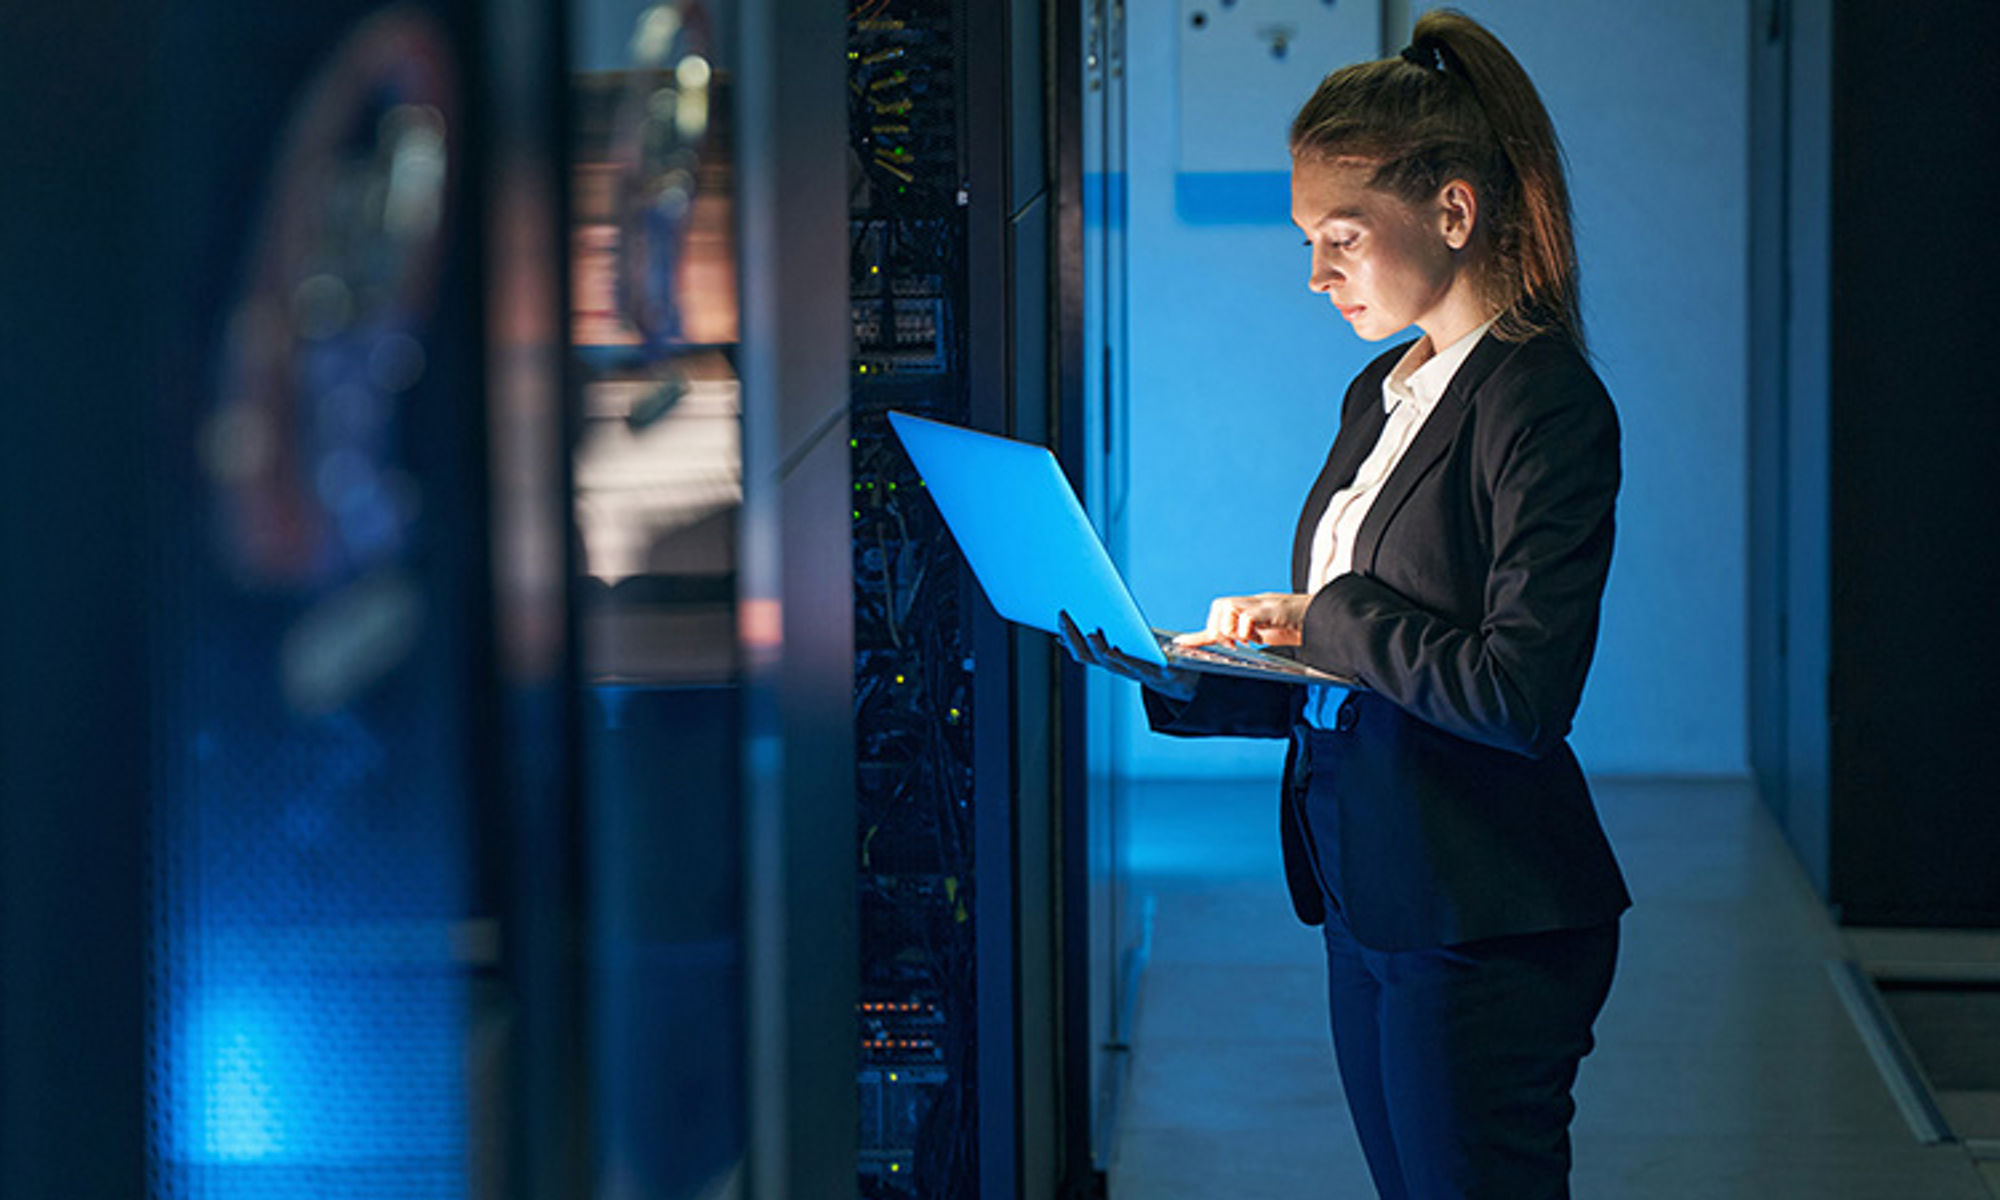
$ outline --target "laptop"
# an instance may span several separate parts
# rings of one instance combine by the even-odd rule
[[[1083,632],[1102,630],[1108,645],[1136,659],[1203,672],[1291,682],[1357,686],[1354,680],[1307,666],[1272,648],[1220,645],[1192,647],[1174,645],[1173,634],[1148,625],[1054,456],[1047,448],[899,412],[889,412],[889,420],[994,609],[1012,622],[1055,634],[1060,612],[1067,611]]]

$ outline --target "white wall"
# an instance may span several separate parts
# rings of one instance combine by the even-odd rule
[[[1626,474],[1619,537],[1596,664],[1573,741],[1588,771],[1607,773],[1736,774],[1746,770],[1747,318],[1747,89],[1749,17],[1744,0],[1686,0],[1670,5],[1613,5],[1584,0],[1469,0],[1461,6],[1505,40],[1538,84],[1569,152],[1591,347],[1624,421]],[[1296,510],[1331,440],[1345,383],[1381,346],[1361,343],[1306,284],[1307,254],[1281,207],[1264,224],[1186,224],[1174,204],[1176,6],[1149,2],[1127,6],[1130,464],[1126,533],[1128,575],[1150,618],[1166,626],[1198,625],[1214,593],[1284,588]],[[1136,717],[1126,722],[1125,769],[1138,776],[1259,774],[1276,770],[1278,745],[1155,737]],[[1274,97],[1286,114],[1303,96]]]

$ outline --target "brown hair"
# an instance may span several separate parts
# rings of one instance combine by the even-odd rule
[[[1417,21],[1409,48],[1398,57],[1355,64],[1328,74],[1295,117],[1289,138],[1293,157],[1367,160],[1378,164],[1371,183],[1414,205],[1428,203],[1451,178],[1470,181],[1479,197],[1488,255],[1481,281],[1487,299],[1501,312],[1493,331],[1504,340],[1517,341],[1557,329],[1583,347],[1570,202],[1559,141],[1535,88],[1514,56],[1487,29],[1453,9],[1428,11]]]

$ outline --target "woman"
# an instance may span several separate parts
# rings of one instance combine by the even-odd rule
[[[1117,653],[1063,617],[1063,643],[1074,657],[1144,682],[1149,719],[1163,733],[1289,737],[1281,823],[1288,882],[1300,918],[1324,926],[1333,1034],[1341,1078],[1376,1187],[1383,1199],[1566,1197],[1573,1082],[1615,967],[1618,915],[1631,903],[1566,737],[1594,647],[1620,473],[1616,415],[1583,354],[1568,198],[1554,128],[1520,65],[1490,33],[1461,14],[1426,13],[1400,57],[1350,66],[1326,77],[1291,127],[1293,218],[1312,248],[1311,283],[1367,341],[1415,326],[1423,335],[1380,356],[1348,388],[1335,442],[1298,522],[1290,592],[1217,598],[1197,642],[1250,641],[1294,647],[1299,659],[1362,682],[1353,692],[1160,669]]]

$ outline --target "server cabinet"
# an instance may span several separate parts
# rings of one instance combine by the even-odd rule
[[[177,302],[161,317],[152,574],[154,649],[149,1080],[152,1191],[158,1196],[461,1195],[553,1190],[577,1178],[576,895],[567,619],[559,573],[534,569],[537,556],[563,558],[560,477],[518,473],[501,499],[493,453],[520,467],[561,447],[558,288],[498,292],[523,267],[546,285],[560,260],[558,243],[519,211],[503,251],[495,166],[506,163],[517,186],[554,165],[513,91],[549,84],[559,59],[500,59],[489,39],[533,11],[470,3],[429,7],[329,3],[246,14],[221,6],[172,6],[158,38],[160,223],[151,230]],[[503,424],[489,399],[509,372],[524,372]],[[556,531],[554,541],[518,547],[531,522]]]
[[[848,21],[849,202],[855,667],[861,933],[860,1190],[867,1196],[1051,1195],[1089,1174],[1088,1095],[1082,794],[1064,765],[1082,752],[1081,723],[1066,709],[1050,642],[1008,629],[980,596],[883,418],[899,408],[1055,446],[1074,471],[1086,465],[1077,428],[1080,349],[1062,338],[1081,256],[1077,180],[1059,183],[1081,114],[1069,67],[1081,62],[1078,14],[1058,5],[894,1],[855,7]]]
[[[1985,726],[2000,707],[2000,640],[1983,633],[1985,600],[2000,563],[1978,516],[1992,508],[2000,422],[1986,392],[1926,350],[1977,344],[1986,287],[1983,257],[1962,252],[1982,239],[1976,215],[1955,200],[2000,173],[1994,111],[1976,92],[1996,26],[1992,8],[1968,2],[1895,13],[1864,4],[1816,2],[1754,5],[1755,230],[1753,313],[1772,352],[1753,363],[1753,585],[1752,742],[1759,779],[1816,885],[1846,923],[1989,926],[2000,920],[2000,882],[1980,850],[2000,834],[1985,751]],[[1893,255],[1870,253],[1865,241],[1892,225],[1904,232]]]
[[[1085,505],[1115,560],[1123,560],[1126,486],[1126,250],[1124,4],[1119,0],[1082,0],[1080,56],[1068,68],[1076,73],[1081,113],[1072,170],[1078,207],[1064,231],[1077,247],[1077,260],[1063,273],[1064,329],[1075,336],[1080,403],[1064,409],[1074,413],[1072,452],[1087,461]],[[1070,670],[1064,680],[1066,710],[1082,727],[1067,735],[1070,795],[1083,797],[1084,827],[1078,834],[1085,877],[1076,887],[1088,900],[1085,937],[1088,950],[1080,1052],[1089,1058],[1088,1100],[1090,1143],[1096,1170],[1106,1169],[1130,1066],[1130,1048],[1138,985],[1146,951],[1147,919],[1127,880],[1128,794],[1122,757],[1125,684],[1101,673]]]
[[[575,931],[565,833],[569,764],[563,493],[550,472],[561,448],[560,247],[536,208],[557,168],[544,115],[559,70],[543,9],[528,4],[328,2],[249,12],[216,4],[125,4],[83,15],[34,5],[7,14],[7,169],[36,181],[6,212],[8,329],[35,353],[10,356],[8,464],[6,753],[0,771],[8,822],[5,1060],[6,1194],[204,1196],[535,1194],[561,1186],[575,1154],[564,952]],[[518,189],[494,204],[498,170]]]
[[[90,32],[52,6],[11,6],[0,18],[0,158],[14,184],[0,208],[0,317],[10,348],[0,359],[0,800],[0,1133],[0,1194],[141,1195],[146,1182],[144,797],[151,741],[146,726],[145,512],[148,427],[128,398],[143,395],[153,376],[141,343],[160,283],[145,234],[150,202],[143,188],[105,186],[99,164],[118,164],[128,178],[146,179],[147,131],[131,115],[144,109],[152,63],[147,43],[161,16],[152,3],[113,3]]]

